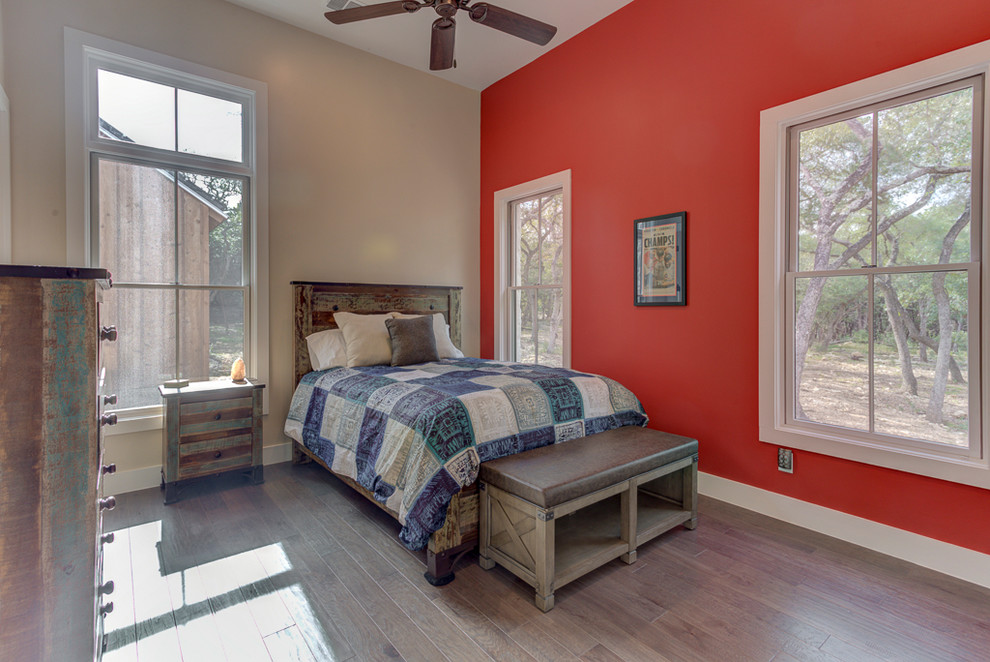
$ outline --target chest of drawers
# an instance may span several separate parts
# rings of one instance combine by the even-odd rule
[[[166,504],[176,501],[189,480],[221,473],[238,471],[244,473],[254,484],[263,482],[262,444],[261,423],[263,384],[256,381],[239,384],[226,381],[192,383],[182,388],[158,387],[164,403],[164,418],[162,452],[162,481]]]
[[[116,328],[101,326],[100,309],[103,294],[110,284],[107,270],[0,265],[0,514],[0,660],[73,662],[100,659],[102,635],[102,614],[113,608],[106,596],[114,585],[102,579],[102,547],[113,535],[102,535],[102,511],[113,507],[114,498],[103,496],[103,474],[113,472],[113,465],[103,466],[102,427],[117,422],[114,415],[102,411],[114,398],[103,394],[101,345],[116,339]]]

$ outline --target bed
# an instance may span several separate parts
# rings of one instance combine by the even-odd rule
[[[400,366],[378,365],[313,370],[306,339],[312,334],[336,328],[335,313],[437,315],[437,345],[449,324],[449,340],[460,346],[460,288],[303,282],[292,282],[295,309],[294,348],[295,391],[284,431],[293,439],[293,457],[295,462],[317,462],[402,523],[399,539],[409,549],[426,549],[428,582],[437,585],[453,580],[452,566],[459,554],[475,546],[478,538],[478,497],[474,481],[481,461],[626,425],[645,425],[647,419],[638,400],[626,389],[608,378],[565,370],[464,358],[449,343],[454,356]]]

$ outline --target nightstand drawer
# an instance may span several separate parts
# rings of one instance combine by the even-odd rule
[[[252,436],[249,429],[246,434],[218,437],[197,441],[183,441],[179,445],[178,480],[230,470],[250,467],[252,463]]]
[[[180,440],[184,441],[186,437],[207,433],[237,430],[241,428],[250,429],[253,424],[253,401],[251,397],[221,399],[179,404],[179,430]]]

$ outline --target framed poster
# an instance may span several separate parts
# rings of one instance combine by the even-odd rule
[[[635,274],[634,305],[686,305],[685,290],[685,229],[686,211],[636,220],[634,224],[635,246],[634,250]]]

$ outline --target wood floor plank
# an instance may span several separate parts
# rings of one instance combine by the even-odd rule
[[[228,660],[268,660],[269,656],[260,632],[246,603],[237,581],[219,568],[214,566],[208,566],[199,569],[207,599],[216,621],[221,642]]]
[[[837,659],[849,662],[880,662],[884,659],[863,649],[853,645],[835,636],[830,636],[827,641],[822,644],[821,650],[833,659]]]
[[[624,662],[623,659],[615,654],[603,645],[599,644],[583,655],[580,659],[587,662]]]
[[[472,638],[487,655],[500,662],[535,662],[535,658],[476,608],[475,601],[466,599],[456,592],[448,591],[439,595],[433,602],[447,617]]]
[[[551,622],[566,614],[575,618],[578,626],[622,659],[650,661],[689,662],[695,659],[691,654],[685,655],[663,637],[655,626],[624,606],[615,601],[597,584],[583,589],[566,600],[559,600],[553,610],[541,616]]]
[[[166,576],[172,601],[177,634],[184,659],[199,660],[222,660],[225,656],[217,622],[210,605],[207,590],[198,566]]]
[[[106,598],[113,601],[114,610],[104,617],[104,631],[107,647],[103,659],[109,662],[137,662],[137,639],[134,600],[134,589],[130,553],[130,533],[127,527],[114,532],[114,542],[103,545],[104,580],[114,581],[114,592]]]
[[[642,573],[637,572],[635,576],[636,583],[627,588],[631,591],[645,592],[666,606],[681,596],[690,595],[693,602],[713,615],[727,617],[750,632],[755,632],[775,646],[789,646],[792,639],[817,649],[829,637],[828,633],[793,617],[739,591],[731,584],[713,573],[701,572],[684,562],[677,554],[666,549],[657,554],[657,562]]]
[[[476,660],[480,662],[492,659],[479,646],[452,621],[416,586],[400,573],[396,572],[379,580],[380,585],[398,604],[410,620],[414,622],[445,655],[453,661],[462,660]]]
[[[271,634],[265,637],[265,642],[270,655],[273,662],[318,662],[308,646],[299,628],[294,625]]]
[[[131,560],[134,583],[134,607],[138,655],[140,660],[170,661],[182,658],[167,580],[161,574],[157,551],[161,538],[161,520],[156,520],[130,527],[130,540]]]
[[[311,634],[306,634],[307,628],[303,628],[309,646],[321,659],[344,660],[349,659],[379,662],[402,659],[398,652],[376,623],[369,619],[358,601],[308,542],[299,535],[285,542],[285,552],[292,569],[292,577],[298,580],[290,587],[291,597],[297,605],[296,610],[311,613],[313,617],[302,619],[297,614],[296,621],[301,626],[306,623]],[[318,622],[308,623],[314,616]],[[327,652],[321,654],[320,647]]]
[[[565,645],[558,641],[545,630],[533,621],[527,621],[507,634],[532,656],[542,662],[573,662],[579,658],[569,651]],[[600,647],[600,643],[585,653],[586,656],[595,648]]]

